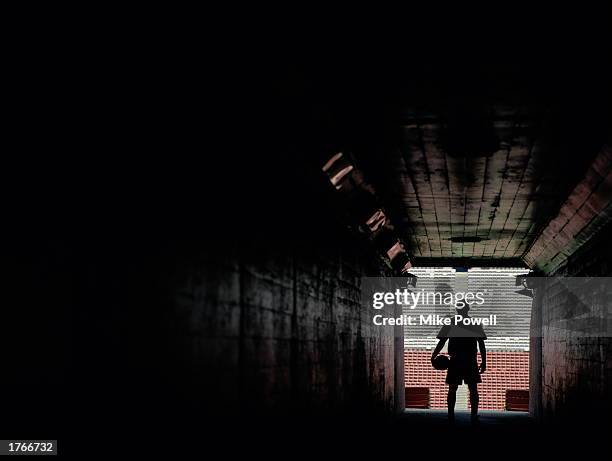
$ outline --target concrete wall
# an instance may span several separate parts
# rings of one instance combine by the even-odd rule
[[[552,278],[547,280],[544,288],[537,291],[533,309],[532,325],[537,333],[532,339],[531,392],[532,397],[531,412],[545,421],[554,421],[569,420],[583,424],[605,417],[612,408],[612,341],[610,337],[578,337],[565,331],[547,329],[546,325],[550,319],[559,317],[559,309],[567,309],[568,296],[567,291],[561,290],[558,282]],[[612,247],[608,238],[610,229],[607,230],[571,257],[568,263],[555,273],[560,276],[612,276]],[[602,285],[598,293],[589,300],[593,307],[592,312],[597,312],[597,305],[608,309],[608,314],[600,310],[601,318],[609,317],[610,303],[612,299],[612,290]]]
[[[361,307],[360,292],[361,276],[381,273],[376,259],[345,246],[313,248],[306,245],[281,249],[258,246],[236,248],[223,255],[210,255],[179,281],[172,298],[175,318],[174,344],[180,373],[189,385],[189,395],[196,396],[202,405],[283,412],[294,409],[311,412],[325,410],[393,411],[395,404],[395,348],[393,330],[372,326],[370,314]]]
[[[387,269],[365,240],[353,238],[333,201],[337,192],[318,168],[297,170],[289,158],[287,168],[244,167],[239,175],[233,172],[230,159],[222,168],[208,168],[209,175],[202,177],[202,169],[181,167],[180,187],[144,189],[142,202],[119,187],[104,208],[90,204],[57,230],[57,243],[46,245],[54,237],[24,234],[4,242],[11,249],[9,314],[16,321],[3,323],[5,351],[10,351],[15,371],[0,387],[15,398],[5,420],[15,428],[15,416],[21,415],[25,426],[42,414],[59,426],[54,416],[59,414],[68,433],[77,432],[84,441],[105,430],[123,428],[128,435],[134,428],[163,434],[169,429],[202,428],[206,422],[265,414],[326,415],[388,413],[403,406],[403,343],[380,328],[374,329],[359,304],[361,276],[382,274]],[[59,339],[65,342],[66,363],[59,363]],[[30,396],[52,394],[53,407]],[[40,329],[28,325],[32,318],[43,320]],[[39,364],[48,355],[50,374]],[[37,412],[23,411],[25,399]],[[291,425],[288,418],[273,418],[281,424]]]
[[[79,323],[89,329],[79,329],[77,400],[91,402],[91,394],[96,394],[91,411],[105,414],[114,408],[150,421],[182,421],[186,415],[196,415],[200,421],[212,418],[237,418],[241,415],[289,415],[302,416],[389,415],[403,407],[403,342],[395,338],[393,329],[372,326],[370,312],[361,307],[361,276],[382,274],[386,270],[378,256],[345,233],[345,241],[335,234],[325,243],[320,237],[312,241],[249,241],[212,245],[204,241],[167,242],[165,248],[137,243],[119,248],[106,248],[87,255],[78,285],[85,288],[79,301],[88,307],[78,312]]]

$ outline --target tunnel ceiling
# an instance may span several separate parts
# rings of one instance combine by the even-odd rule
[[[406,225],[405,237],[417,257],[459,258],[464,257],[519,258],[536,235],[544,215],[552,212],[556,201],[553,191],[553,178],[545,178],[538,184],[538,147],[533,138],[533,130],[529,123],[516,119],[500,117],[492,121],[492,128],[499,141],[489,156],[450,155],[443,139],[446,132],[444,124],[434,119],[406,124],[402,129],[402,141],[398,151],[394,171],[395,188],[400,197],[399,210]]]
[[[473,264],[515,265],[524,261],[531,267],[551,268],[549,261],[565,248],[557,247],[555,252],[538,252],[536,258],[530,250],[550,221],[556,218],[564,203],[584,178],[590,166],[601,150],[601,144],[581,141],[576,130],[561,139],[556,137],[564,124],[546,118],[547,114],[532,108],[493,105],[486,108],[486,117],[474,117],[472,108],[457,116],[466,120],[455,120],[446,113],[404,118],[399,130],[396,146],[389,148],[384,157],[373,169],[385,169],[385,173],[378,172],[377,189],[385,196],[384,201],[413,257],[430,265],[457,264],[467,260]],[[583,200],[606,178],[606,167],[601,168],[580,194]],[[596,204],[600,211],[608,205],[604,198]],[[579,135],[588,136],[593,132],[587,129]],[[576,246],[575,242],[565,239],[564,244]],[[574,214],[576,209],[567,209],[565,213]],[[550,244],[539,239],[538,246]],[[560,225],[552,233],[562,230]],[[575,234],[583,229],[575,228]],[[586,225],[588,221],[575,226]]]
[[[490,133],[480,133],[476,130],[453,135],[448,122],[435,117],[418,120],[408,120],[401,128],[399,147],[388,155],[393,173],[388,176],[391,187],[386,190],[388,200],[402,228],[402,232],[415,257],[428,258],[478,258],[515,260],[523,256],[546,223],[558,210],[560,199],[566,197],[575,180],[574,172],[585,170],[585,158],[592,158],[593,151],[580,156],[563,155],[561,151],[552,152],[553,145],[541,136],[540,127],[541,121],[533,118],[530,114],[507,107],[492,109],[489,121]],[[466,139],[464,144],[475,151],[474,155],[469,152],[453,151],[463,140],[451,141],[450,136],[471,136],[492,138],[481,146]]]
[[[546,229],[549,241],[563,229],[548,226],[562,212],[576,213],[578,209],[564,207],[564,202],[574,195],[584,198],[589,195],[576,191],[596,158],[610,141],[610,98],[606,75],[592,70],[587,86],[566,71],[561,75],[556,69],[532,67],[532,63],[483,69],[475,66],[468,71],[459,65],[435,64],[426,69],[406,66],[335,72],[331,71],[308,77],[298,107],[309,108],[297,116],[295,125],[324,126],[323,130],[302,132],[297,137],[311,141],[318,134],[327,160],[334,152],[347,151],[353,155],[371,183],[412,257],[432,265],[468,260],[471,265],[512,265],[525,263],[531,267],[544,267],[548,263],[537,258],[554,258],[566,248],[560,246],[554,254],[532,246],[550,246],[548,240],[540,238]],[[606,169],[601,167],[586,187],[592,189],[606,180]],[[607,195],[597,202],[597,208],[604,210],[610,203]],[[577,246],[570,235],[565,246]]]

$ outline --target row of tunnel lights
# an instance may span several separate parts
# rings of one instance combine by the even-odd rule
[[[393,269],[402,275],[411,268],[412,264],[403,244],[397,236],[391,222],[381,207],[370,205],[363,205],[368,208],[363,214],[370,217],[357,224],[360,232],[368,235],[379,251],[388,261]],[[373,187],[366,183],[361,173],[355,166],[350,157],[339,151],[334,155],[323,165],[322,169],[335,189],[343,193],[348,201],[356,201],[366,193],[370,203],[376,203]]]

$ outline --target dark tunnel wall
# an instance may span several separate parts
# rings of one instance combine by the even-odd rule
[[[92,234],[58,245],[67,282],[58,302],[70,310],[74,323],[72,369],[67,373],[70,389],[69,428],[79,421],[101,426],[105,420],[128,431],[136,424],[150,429],[200,427],[210,420],[241,418],[247,415],[310,414],[322,421],[320,415],[388,415],[403,407],[403,342],[390,331],[373,325],[360,304],[360,277],[382,275],[390,271],[367,241],[352,235],[327,194],[336,192],[320,169],[300,170],[301,176],[282,176],[284,163],[274,168],[244,168],[225,185],[226,175],[207,182],[198,177],[166,199],[173,212],[167,212],[164,201],[155,202],[153,211],[137,209],[156,219],[143,221],[142,214],[131,218],[127,209],[122,226],[114,229],[98,226]],[[44,249],[36,250],[38,259],[46,258]],[[225,163],[218,171],[233,171]],[[205,206],[197,202],[208,197]]]
[[[175,316],[172,335],[180,380],[189,383],[185,391],[187,395],[198,396],[199,403],[208,409],[236,408],[258,410],[315,412],[323,410],[394,411],[394,353],[393,332],[373,327],[360,305],[361,275],[378,273],[377,261],[346,246],[315,248],[305,245],[284,249],[260,247],[237,248],[219,257],[209,255],[191,266],[191,271],[182,274],[173,288],[172,307]]]
[[[32,191],[31,206],[17,209],[20,226],[5,242],[5,265],[9,273],[2,341],[14,373],[4,375],[0,389],[13,397],[6,407],[6,427],[52,427],[65,436],[93,442],[98,430],[129,431],[200,428],[210,419],[237,419],[239,415],[285,413],[327,415],[390,413],[403,406],[403,343],[380,328],[374,329],[359,304],[361,276],[382,275],[388,268],[367,242],[352,235],[333,201],[336,193],[317,161],[302,161],[300,156],[285,150],[280,156],[272,146],[273,155],[219,155],[215,162],[178,154],[163,163],[150,160],[144,173],[139,162],[123,162],[118,173],[111,161],[82,176],[69,197],[53,192],[35,194],[47,184],[41,181]],[[48,432],[36,435],[40,438],[56,436]]]
[[[383,274],[386,270],[377,255],[347,234],[330,234],[328,242],[253,241],[214,246],[204,240],[134,240],[40,246],[29,257],[40,273],[14,269],[13,312],[3,323],[3,342],[13,373],[4,375],[0,389],[14,397],[5,404],[5,429],[17,430],[24,427],[52,428],[65,437],[77,436],[84,444],[108,428],[128,434],[135,429],[163,434],[203,430],[207,425],[253,417],[287,415],[269,420],[284,423],[309,416],[320,422],[349,417],[389,416],[403,407],[403,341],[395,339],[393,328],[374,327],[360,302],[361,276]],[[37,302],[46,313],[44,326],[27,328],[28,319],[36,315],[29,304]],[[43,284],[49,270],[58,275]]]
[[[564,308],[565,298],[560,298],[554,278],[550,278],[543,290],[536,290],[532,320],[532,325],[542,336],[531,337],[531,412],[545,422],[570,422],[582,424],[596,423],[606,418],[612,408],[612,337],[580,337],[567,331],[550,331],[540,326],[549,319],[558,314],[558,310]],[[608,238],[612,229],[609,225],[601,233],[571,257],[568,262],[555,273],[556,276],[597,277],[612,277],[612,246]],[[603,306],[612,298],[612,292],[600,294],[607,299]],[[606,315],[602,314],[605,321]]]
[[[281,242],[212,248],[204,242],[172,243],[163,251],[133,247],[129,262],[123,252],[108,251],[96,255],[97,264],[84,273],[85,295],[94,309],[81,312],[80,318],[95,331],[82,332],[81,344],[88,346],[77,354],[86,372],[78,377],[83,399],[95,392],[94,412],[105,415],[112,409],[125,412],[127,416],[165,426],[171,421],[184,421],[197,414],[200,422],[213,418],[235,418],[241,415],[294,414],[301,415],[392,414],[402,402],[396,402],[396,377],[403,375],[401,356],[403,344],[395,341],[393,329],[374,327],[360,303],[361,276],[380,275],[384,269],[374,253],[361,249],[348,237],[347,241],[329,241],[329,245]],[[116,266],[115,257],[124,257],[122,267]]]

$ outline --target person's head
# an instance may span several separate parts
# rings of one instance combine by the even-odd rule
[[[466,301],[464,300],[456,302],[456,306],[457,314],[463,316],[463,317],[467,317],[470,309],[470,304]]]

